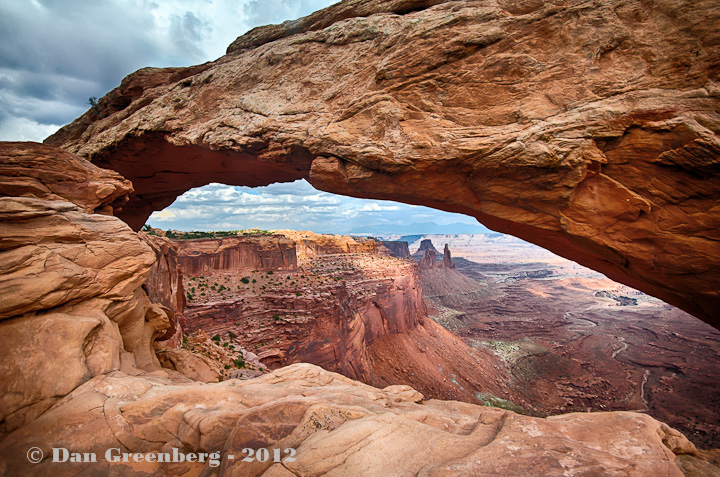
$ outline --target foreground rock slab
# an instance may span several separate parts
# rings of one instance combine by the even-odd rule
[[[421,394],[407,386],[391,386],[379,390],[309,364],[296,364],[248,381],[231,380],[215,384],[181,383],[158,377],[131,377],[118,372],[94,378],[61,400],[33,423],[12,434],[0,444],[0,473],[4,475],[203,475],[249,476],[334,475],[342,476],[469,475],[483,476],[498,475],[558,476],[567,475],[644,475],[683,476],[675,463],[676,454],[687,454],[686,462],[693,463],[694,446],[678,432],[648,416],[630,412],[568,414],[544,419],[524,416],[504,410],[452,401],[425,400]],[[184,453],[218,453],[216,460],[203,463],[109,462],[103,457],[109,447],[132,453],[172,452],[173,447]],[[242,460],[244,448],[295,449],[295,459],[277,463]],[[52,449],[56,447],[79,453],[96,453],[97,463],[52,462]],[[30,447],[39,447],[47,457],[37,464],[30,464],[25,454]]]

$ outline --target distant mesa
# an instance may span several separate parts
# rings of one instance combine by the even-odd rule
[[[417,251],[412,256],[416,258],[422,258],[425,254],[425,250],[429,250],[437,255],[439,252],[434,246],[431,239],[422,239],[420,246]]]

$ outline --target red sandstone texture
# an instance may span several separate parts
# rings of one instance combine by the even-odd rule
[[[251,238],[243,237],[232,237],[219,239],[191,240],[178,241],[178,262],[185,273],[192,276],[209,275],[216,273],[241,273],[247,271],[295,271],[297,267],[295,243],[282,235],[269,236],[260,235]]]
[[[256,29],[235,41],[224,58],[191,68],[143,69],[131,75],[80,118],[46,140],[123,174],[136,188],[121,217],[138,230],[152,211],[163,209],[185,190],[214,181],[250,186],[306,178],[318,189],[359,197],[397,200],[471,215],[493,229],[518,236],[682,308],[713,325],[720,326],[720,208],[720,168],[720,48],[720,7],[715,0],[656,1],[618,0],[590,3],[561,0],[550,2],[491,0],[344,2],[295,22]]]

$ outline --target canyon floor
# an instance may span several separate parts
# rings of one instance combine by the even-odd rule
[[[629,410],[645,412],[681,431],[700,447],[720,447],[720,389],[715,385],[720,379],[720,332],[688,314],[657,299],[610,280],[600,274],[554,255],[538,247],[508,236],[490,235],[428,236],[438,248],[449,243],[458,273],[474,280],[474,284],[440,269],[422,270],[424,295],[432,318],[476,348],[490,350],[503,360],[510,373],[509,388],[523,397],[517,402],[533,414],[548,415],[576,411],[604,411]],[[417,250],[421,237],[405,237],[412,241],[410,251]]]

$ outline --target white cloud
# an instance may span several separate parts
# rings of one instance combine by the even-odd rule
[[[10,117],[0,121],[0,141],[40,141],[44,138],[56,132],[61,126],[52,124],[40,124],[28,118],[16,117]]]
[[[417,233],[436,224],[469,224],[469,231],[480,232],[484,230],[473,218],[413,205],[340,196],[316,190],[303,179],[292,183],[278,184],[256,188],[231,186],[214,183],[185,193],[164,211],[154,213],[147,222],[151,225],[165,229],[196,230],[241,229],[248,228],[277,229],[286,228],[327,233],[360,233],[366,230],[371,234],[379,226],[387,233],[404,232],[404,228],[412,228],[415,223],[419,229],[408,233]]]

